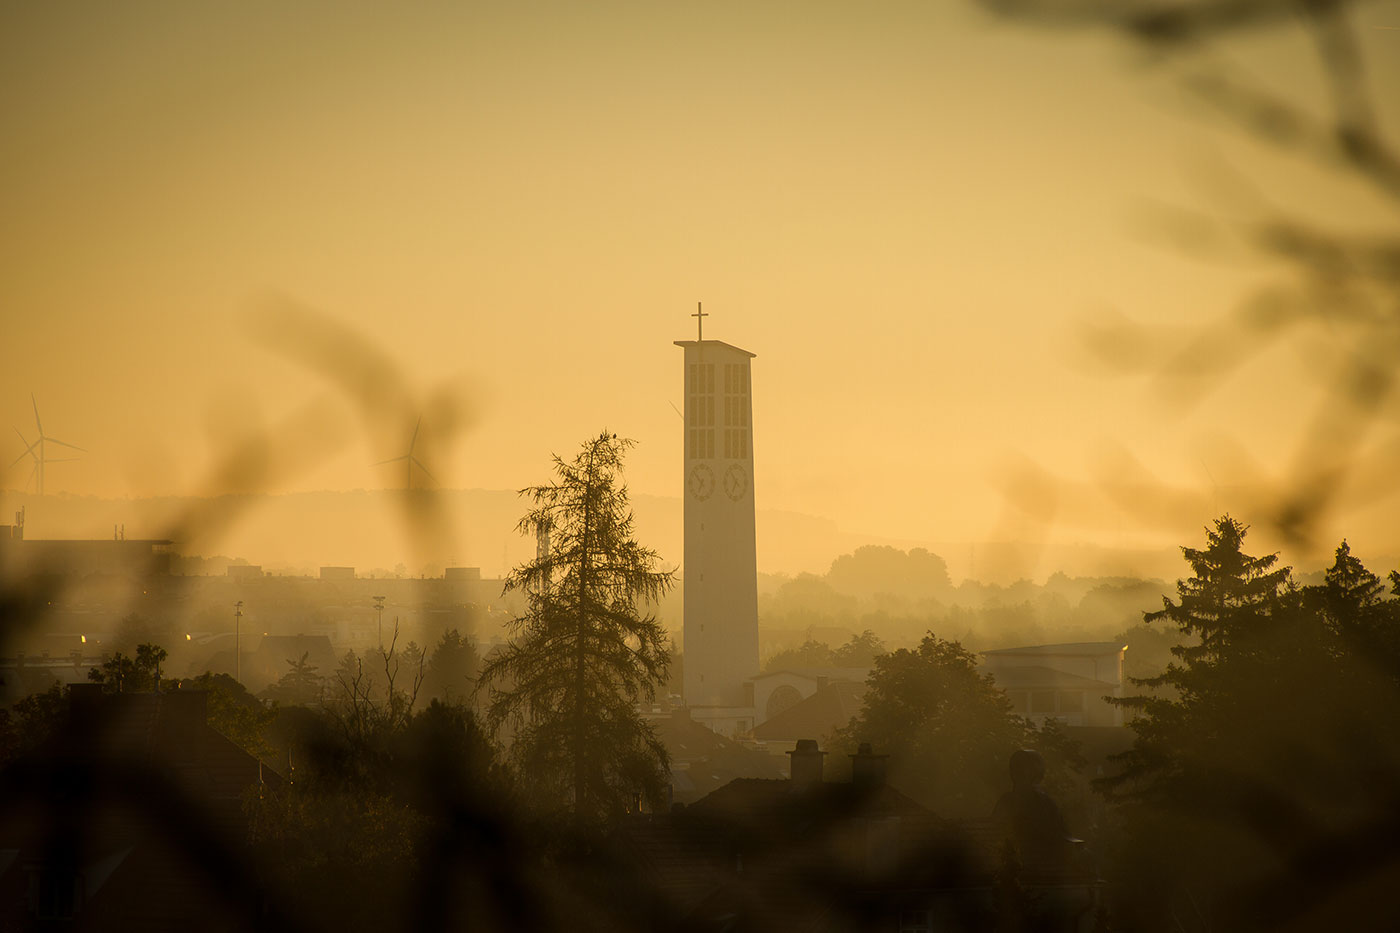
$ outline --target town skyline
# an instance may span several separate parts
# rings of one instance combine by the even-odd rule
[[[1184,539],[1227,510],[1253,525],[1262,545],[1297,545],[1276,501],[1306,461],[1305,423],[1329,397],[1324,375],[1350,352],[1316,329],[1254,354],[1205,392],[1184,398],[1151,367],[1279,281],[1278,263],[1246,256],[1247,225],[1272,217],[1271,191],[1324,229],[1384,224],[1387,214],[1352,177],[1272,149],[1189,103],[1171,75],[1145,67],[1131,48],[1099,33],[1058,41],[969,7],[896,4],[874,17],[821,8],[795,24],[779,12],[603,10],[585,17],[479,10],[439,18],[332,17],[310,6],[234,21],[212,12],[139,7],[104,34],[41,11],[25,14],[2,40],[16,75],[0,93],[10,151],[0,184],[10,205],[0,237],[15,270],[0,287],[12,352],[0,376],[0,417],[32,439],[31,392],[51,433],[88,451],[48,471],[49,492],[122,498],[395,487],[418,418],[425,424],[419,458],[445,488],[515,489],[537,480],[542,462],[604,427],[639,441],[627,474],[635,494],[680,496],[680,384],[669,343],[694,333],[691,312],[703,300],[708,335],[755,351],[758,508],[821,516],[849,533],[905,542],[1022,540],[1152,548]],[[1358,449],[1369,469],[1305,532],[1317,560],[1344,533],[1370,553],[1395,553],[1391,407]],[[1325,109],[1327,98],[1303,30],[1283,25],[1237,42],[1236,60],[1302,108]],[[347,339],[373,353],[390,384],[380,408],[355,399],[318,360],[318,341]],[[1393,99],[1400,85],[1392,32],[1360,28],[1377,100]],[[260,483],[219,472],[224,457],[271,437]],[[12,429],[4,442],[2,487],[24,489],[31,468]],[[1094,353],[1126,321],[1142,323],[1145,340]],[[1384,24],[1398,5],[1380,2],[1356,11],[1360,27]],[[300,55],[305,34],[318,35],[316,59]]]

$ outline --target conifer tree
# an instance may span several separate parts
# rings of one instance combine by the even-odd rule
[[[1359,559],[1352,555],[1347,541],[1343,540],[1336,550],[1334,563],[1326,572],[1323,585],[1306,588],[1304,595],[1309,604],[1321,617],[1337,640],[1337,650],[1352,653],[1358,662],[1366,664],[1400,684],[1400,601],[1385,598],[1386,587],[1380,577],[1368,570]]]
[[[1349,618],[1357,618],[1381,603],[1385,588],[1379,577],[1367,569],[1358,558],[1352,556],[1348,542],[1344,539],[1336,550],[1334,564],[1326,571],[1323,591],[1325,612],[1333,624],[1338,624]]]
[[[1132,748],[1118,757],[1123,770],[1098,782],[1101,789],[1111,794],[1130,788],[1130,793],[1153,796],[1169,792],[1184,765],[1183,750],[1200,748],[1202,736],[1221,734],[1214,724],[1218,717],[1231,715],[1232,695],[1239,692],[1246,662],[1255,670],[1268,663],[1259,652],[1280,645],[1273,629],[1297,618],[1299,613],[1279,611],[1279,598],[1289,584],[1290,568],[1276,566],[1277,554],[1254,557],[1242,551],[1247,527],[1226,514],[1207,529],[1207,548],[1180,548],[1194,575],[1177,583],[1178,601],[1163,596],[1163,609],[1144,613],[1146,623],[1172,622],[1187,642],[1170,648],[1177,661],[1156,677],[1132,680],[1138,686],[1169,688],[1165,693],[1105,699],[1137,714],[1130,724],[1138,736]]]
[[[633,539],[633,517],[622,477],[623,455],[635,442],[604,432],[586,442],[572,462],[555,456],[553,482],[520,491],[535,504],[517,526],[521,534],[548,534],[550,548],[513,571],[505,582],[506,591],[521,591],[527,597],[527,612],[510,623],[512,639],[481,671],[479,685],[490,690],[488,720],[493,729],[512,727],[512,755],[524,781],[551,799],[565,802],[580,824],[589,825],[634,808],[642,796],[659,799],[668,758],[664,747],[638,712],[638,702],[651,700],[665,680],[669,656],[667,635],[653,615],[642,614],[644,606],[659,599],[672,585],[673,572],[657,570],[659,556]]]
[[[1134,747],[1117,757],[1119,773],[1094,782],[1122,805],[1115,811],[1123,857],[1113,869],[1132,915],[1120,913],[1122,928],[1155,929],[1187,907],[1207,927],[1222,929],[1276,929],[1324,902],[1338,903],[1351,892],[1349,877],[1361,876],[1380,860],[1393,857],[1394,835],[1378,835],[1373,827],[1397,811],[1395,762],[1400,760],[1400,718],[1395,714],[1400,656],[1390,623],[1400,601],[1384,599],[1382,583],[1341,545],[1323,584],[1298,589],[1274,555],[1255,558],[1243,552],[1244,526],[1227,516],[1216,521],[1204,550],[1182,548],[1194,572],[1147,622],[1169,621],[1200,642],[1172,649],[1178,660],[1158,677],[1134,683],[1171,686],[1171,696],[1135,697],[1114,701],[1137,711]]]
[[[1190,579],[1178,582],[1179,603],[1163,596],[1164,609],[1144,614],[1145,622],[1169,621],[1175,623],[1182,634],[1199,639],[1199,644],[1177,646],[1172,652],[1185,663],[1187,670],[1216,663],[1243,645],[1290,577],[1290,567],[1276,567],[1278,554],[1253,557],[1244,553],[1241,546],[1248,528],[1227,514],[1215,522],[1214,530],[1207,529],[1207,547],[1202,550],[1186,547],[1181,549],[1194,574]],[[1182,680],[1184,670],[1173,666],[1162,679],[1169,683]]]

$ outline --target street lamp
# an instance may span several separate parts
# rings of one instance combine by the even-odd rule
[[[241,622],[243,601],[236,601],[235,608],[235,678],[241,685]]]
[[[382,653],[383,649],[382,628],[382,613],[384,606],[385,596],[373,596],[378,618],[378,634],[379,648]]]

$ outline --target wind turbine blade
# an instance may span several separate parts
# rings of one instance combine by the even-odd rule
[[[77,462],[81,461],[81,458],[49,458],[45,457],[45,463]]]
[[[440,485],[431,472],[419,461],[414,457],[411,462],[418,467],[430,480],[436,484]]]
[[[49,437],[43,437],[43,441],[83,452],[88,452],[87,450],[78,446]]]
[[[420,415],[415,426],[408,451],[408,455],[411,456],[415,447],[418,434],[421,426],[422,416]]]
[[[379,461],[371,465],[381,465],[400,462],[410,458],[406,455],[390,459]]]
[[[36,425],[38,429],[38,432],[42,438],[43,432],[41,422],[37,407],[37,402],[33,393],[31,393],[31,400],[36,421]]]
[[[26,457],[33,457],[39,460],[39,455],[34,453],[34,445],[40,442],[35,440],[33,445],[24,439],[24,434],[21,434],[19,429],[16,426],[13,433],[20,434],[20,442],[24,445],[24,452],[13,459],[15,464],[10,464],[12,467]],[[13,423],[10,427],[14,427]]]

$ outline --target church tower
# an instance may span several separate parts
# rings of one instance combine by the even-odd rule
[[[757,593],[750,364],[755,354],[716,340],[703,340],[703,311],[697,310],[698,340],[674,342],[684,349],[685,425],[684,454],[684,699],[695,718],[722,732],[744,731],[752,726],[752,698],[746,682],[758,673]]]

